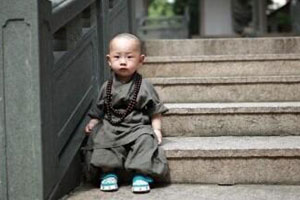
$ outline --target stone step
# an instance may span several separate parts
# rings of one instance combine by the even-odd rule
[[[158,40],[146,40],[144,44],[147,56],[188,56],[211,55],[233,55],[266,54],[300,54],[300,37],[274,37],[272,38],[241,38],[199,39]]]
[[[149,193],[141,194],[132,194],[130,185],[121,185],[120,189],[116,192],[102,192],[94,186],[86,184],[79,187],[73,192],[61,199],[62,200],[125,200],[163,200],[238,200],[298,200],[300,195],[300,186],[290,185],[245,185],[223,186],[218,185],[184,184],[158,185]]]
[[[277,136],[259,137],[186,137],[180,138],[176,137],[164,139],[163,148],[165,149],[170,171],[170,181],[173,183],[201,183],[224,184],[300,184],[300,136],[289,136],[281,137]]]
[[[153,83],[162,101],[169,103],[190,103],[213,102],[271,102],[300,101],[300,76],[249,76],[247,77],[189,77],[167,78],[148,78],[149,81]]]
[[[237,136],[267,136],[300,135],[300,102],[270,102],[250,103],[245,102],[241,103],[208,103],[186,104],[165,104],[169,109],[162,119],[163,134],[166,136],[228,136],[232,135]]]
[[[207,77],[230,76],[258,76],[256,75],[265,76],[288,75],[300,75],[300,54],[260,54],[258,55],[229,55],[207,56],[170,56],[150,57],[146,57],[144,65],[139,71],[145,77]]]

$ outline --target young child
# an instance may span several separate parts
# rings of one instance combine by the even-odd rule
[[[98,123],[99,127],[93,140],[94,144],[91,164],[102,169],[103,174],[101,180],[100,189],[104,191],[118,190],[118,177],[116,172],[119,168],[134,172],[132,187],[132,192],[149,192],[150,188],[149,183],[153,182],[152,177],[156,176],[161,177],[166,175],[168,169],[167,165],[167,161],[163,151],[158,145],[162,143],[161,122],[161,115],[167,111],[166,107],[160,102],[158,95],[151,83],[144,79],[136,72],[143,63],[145,56],[142,52],[141,42],[135,35],[124,33],[116,36],[110,41],[109,48],[109,53],[107,57],[108,62],[113,72],[111,80],[105,82],[102,87],[98,98],[96,104],[89,113],[91,119],[84,129],[88,135]]]

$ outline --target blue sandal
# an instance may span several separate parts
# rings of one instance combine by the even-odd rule
[[[137,193],[139,193],[150,192],[150,188],[149,183],[153,183],[153,179],[150,177],[143,175],[135,175],[133,179],[132,186],[132,192]]]
[[[101,179],[102,179],[100,186],[100,190],[105,191],[114,191],[118,190],[118,186],[117,181],[118,183],[118,178],[116,174],[112,173],[108,173],[108,174],[103,175]]]

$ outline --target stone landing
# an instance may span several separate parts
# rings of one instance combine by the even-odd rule
[[[241,185],[227,186],[209,185],[187,184],[171,184],[173,185],[160,186],[152,189],[151,193],[143,194],[133,194],[129,185],[121,185],[119,191],[111,193],[106,193],[102,192],[96,187],[89,185],[84,185],[76,189],[75,191],[60,200],[133,200],[158,200],[162,199],[167,200],[234,200],[299,200],[300,192],[300,186],[274,185]]]

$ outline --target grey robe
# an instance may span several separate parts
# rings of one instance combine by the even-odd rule
[[[137,139],[140,135],[145,134],[150,134],[155,135],[152,128],[151,123],[151,117],[155,114],[164,113],[168,110],[160,101],[158,95],[153,86],[149,81],[143,79],[137,99],[137,104],[134,109],[124,120],[124,121],[117,125],[112,125],[107,119],[107,117],[104,112],[105,105],[104,102],[107,82],[104,83],[102,87],[96,104],[93,109],[89,112],[89,117],[94,118],[103,119],[97,130],[97,133],[94,140],[94,148],[106,148],[115,147],[127,144]],[[132,80],[127,83],[123,84],[113,75],[112,98],[112,104],[115,109],[121,109],[125,110],[129,102],[129,98],[133,92],[134,88],[134,81],[137,76],[135,75]],[[115,118],[112,114],[112,118],[115,122],[119,118]]]
[[[94,149],[91,162],[94,166],[101,167],[108,167],[119,168],[122,166],[129,170],[136,170],[157,176],[162,176],[166,175],[167,169],[167,162],[162,149],[157,145],[156,136],[151,125],[151,117],[155,114],[162,114],[166,112],[167,108],[160,101],[157,93],[151,83],[144,79],[143,79],[137,98],[137,103],[132,112],[118,125],[112,125],[107,119],[105,112],[105,106],[104,101],[106,94],[106,90],[107,82],[104,83],[100,91],[100,93],[96,103],[89,113],[89,117],[101,119],[102,121],[96,129],[93,137]],[[137,77],[135,74],[131,81],[127,83],[122,83],[113,75],[112,96],[112,106],[116,109],[120,109],[124,111],[128,105],[129,99],[134,90],[134,81]],[[142,148],[142,150],[136,151],[133,146],[139,147],[139,142],[142,146],[142,143],[149,144],[148,147]],[[124,152],[128,145],[132,145],[131,152]],[[146,134],[150,136],[150,141],[142,141],[145,139],[149,140],[149,138],[141,137]],[[112,115],[112,116],[113,121],[119,120]],[[128,155],[126,159],[121,159],[124,155]],[[146,155],[141,156],[140,157],[139,152]]]

